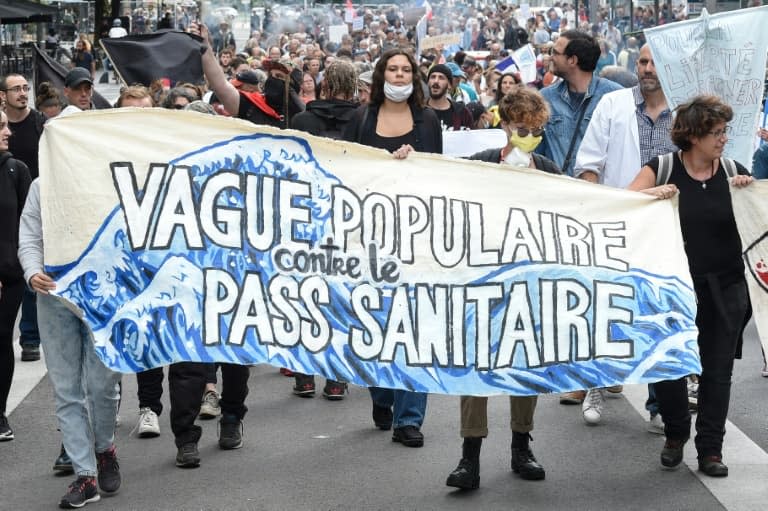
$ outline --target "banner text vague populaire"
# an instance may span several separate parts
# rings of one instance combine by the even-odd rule
[[[104,202],[102,219],[82,238],[76,257],[49,265],[65,298],[75,303],[92,329],[100,356],[115,369],[134,371],[179,360],[269,363],[352,382],[447,393],[475,394],[551,392],[623,382],[649,381],[695,372],[699,364],[695,344],[695,306],[678,231],[657,238],[647,222],[658,222],[660,212],[676,223],[672,205],[534,172],[498,172],[493,166],[420,155],[400,163],[377,151],[271,131],[243,136],[241,124],[232,123],[231,133],[215,142],[193,146],[179,157],[166,149],[133,158],[118,157],[107,147],[95,173]],[[52,155],[67,136],[54,122],[44,144]],[[82,129],[108,130],[108,120],[83,116]],[[75,211],[45,212],[51,222],[71,221]],[[139,114],[124,112],[122,126]],[[46,248],[73,240],[47,240]]]

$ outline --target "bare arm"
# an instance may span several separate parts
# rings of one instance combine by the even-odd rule
[[[628,187],[629,190],[638,191],[654,196],[660,199],[666,199],[673,196],[678,192],[677,187],[673,184],[666,184],[659,186],[655,186],[656,182],[656,175],[649,166],[644,166],[640,171],[632,182]]]
[[[210,87],[219,99],[224,107],[232,116],[236,116],[239,110],[240,100],[239,92],[235,88],[227,79],[223,71],[218,63],[209,43],[209,34],[206,25],[203,23],[198,24],[192,23],[189,28],[190,33],[200,36],[203,40],[203,44],[206,49],[202,56],[202,66],[205,77],[208,82]]]

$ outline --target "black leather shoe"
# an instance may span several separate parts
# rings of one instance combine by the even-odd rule
[[[667,438],[660,455],[661,463],[665,468],[675,468],[683,461],[683,456],[684,446],[687,440],[676,440]]]
[[[398,442],[409,447],[422,447],[424,442],[423,434],[414,426],[406,426],[394,429],[392,439],[393,442]]]
[[[59,456],[56,459],[53,466],[53,470],[62,474],[65,475],[74,473],[73,465],[69,456],[64,448],[62,443]]]
[[[382,430],[387,430],[391,429],[393,420],[393,415],[391,407],[382,407],[377,405],[373,402],[373,409],[372,416],[375,426]]]
[[[722,462],[722,457],[713,455],[698,460],[699,471],[711,477],[728,477],[728,467]]]
[[[466,458],[462,458],[457,466],[449,475],[446,481],[446,485],[452,487],[469,490],[478,489],[480,480],[479,473],[479,460],[471,460]]]
[[[545,470],[537,461],[530,448],[512,448],[511,465],[513,472],[518,474],[523,480],[541,480],[545,479]]]

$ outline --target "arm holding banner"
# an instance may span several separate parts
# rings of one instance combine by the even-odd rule
[[[44,259],[39,181],[36,179],[30,187],[25,205],[20,220],[19,242],[18,257],[24,271],[25,282],[29,284],[32,289],[40,293],[46,294],[56,288],[54,281],[43,271]]]
[[[659,199],[668,199],[674,196],[678,191],[677,187],[673,184],[666,184],[659,186],[654,186],[656,183],[656,175],[652,168],[646,165],[640,171],[633,181],[628,187],[629,190],[638,191],[657,197]]]
[[[605,107],[606,102],[601,101],[595,109],[579,148],[574,167],[574,177],[594,183],[598,183],[602,181],[601,177],[608,152],[608,144],[611,138],[610,128],[611,122]]]
[[[240,97],[238,92],[232,84],[228,82],[211,49],[208,30],[205,24],[196,24],[194,23],[190,25],[190,33],[200,36],[204,41],[203,45],[202,64],[205,77],[208,82],[210,87],[219,99],[226,110],[232,115],[237,115],[240,103]]]

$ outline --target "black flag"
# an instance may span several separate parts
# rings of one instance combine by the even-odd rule
[[[100,40],[102,47],[111,61],[122,82],[129,85],[138,84],[148,86],[157,79],[169,79],[172,84],[187,82],[195,84],[205,83],[202,67],[200,38],[184,32],[167,30],[162,30],[149,34],[134,35],[118,38],[108,38]]]
[[[55,61],[43,50],[35,46],[35,53],[36,51],[33,80],[36,88],[41,83],[46,81],[52,83],[55,88],[62,94],[64,89],[64,79],[69,70],[59,63]],[[92,102],[95,109],[108,109],[113,106],[102,96],[94,90],[92,97]]]

